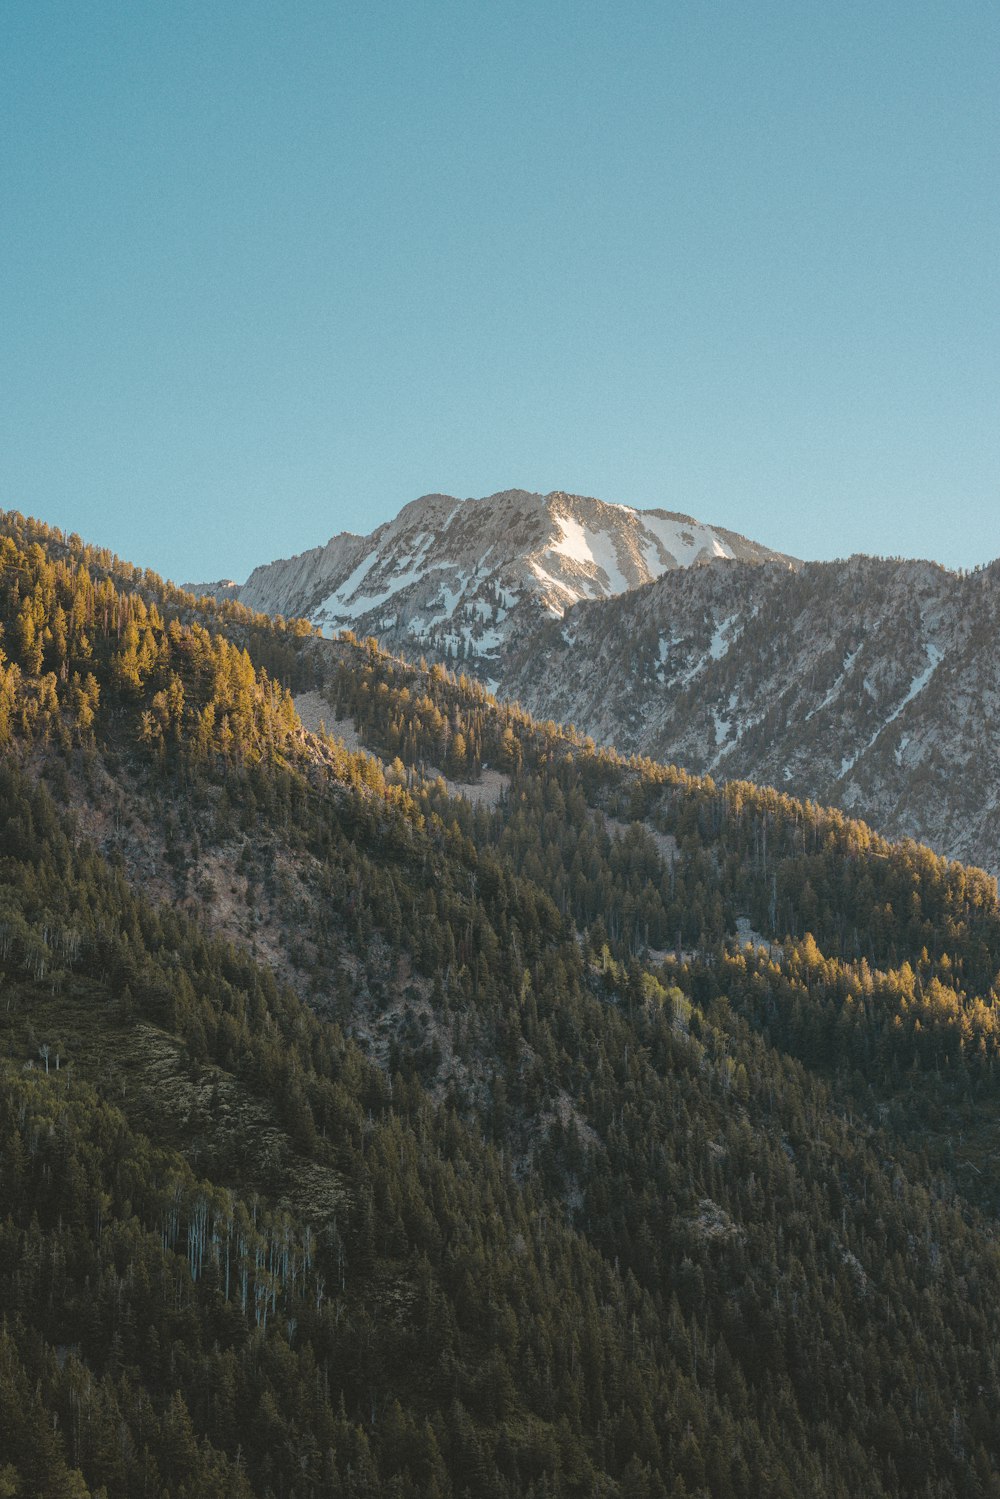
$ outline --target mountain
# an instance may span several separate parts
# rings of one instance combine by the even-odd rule
[[[230,582],[191,588],[218,597],[234,597],[255,611],[308,617],[329,633],[348,628],[407,655],[462,661],[471,672],[496,679],[509,646],[546,617],[558,617],[579,600],[608,598],[708,558],[791,561],[735,533],[662,510],[640,510],[561,492],[544,495],[513,489],[476,501],[429,494],[405,506],[395,518],[364,538],[343,532],[325,546],[257,568],[238,591]]]
[[[507,664],[502,689],[539,716],[578,723],[600,742],[685,765],[696,772],[765,783],[860,815],[891,837],[917,837],[946,855],[1000,870],[1000,671],[994,644],[1000,624],[1000,564],[962,575],[929,563],[855,557],[845,562],[785,567],[702,567],[596,606],[581,604],[534,636]]]
[[[839,1499],[1000,1495],[1000,1256],[1000,901],[995,880],[913,843],[891,844],[845,814],[740,781],[726,785],[590,744],[436,665],[417,667],[376,647],[183,591],[42,524],[7,514],[0,521],[0,1486],[7,1496],[395,1499],[585,1499],[726,1499],[821,1493]]]
[[[992,646],[1000,619],[997,566],[964,576],[927,562],[857,557],[842,562],[801,564],[729,532],[661,511],[638,511],[575,496],[511,491],[479,502],[424,496],[367,538],[338,536],[324,548],[256,570],[242,589],[228,582],[201,590],[274,614],[305,614],[329,633],[347,627],[405,655],[454,664],[543,719],[575,724],[598,742],[723,778],[747,779],[854,812],[891,837],[915,837],[944,854],[1000,872],[1000,673]]]

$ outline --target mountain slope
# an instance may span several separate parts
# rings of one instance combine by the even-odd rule
[[[846,562],[806,565],[795,572],[772,566],[703,567],[600,605],[580,605],[530,639],[508,662],[501,689],[539,716],[578,723],[602,742],[685,765],[696,771],[766,783],[860,814],[890,836],[915,836],[948,855],[1000,870],[1000,670],[993,645],[1000,622],[1000,566],[961,576],[929,563],[855,557]]]
[[[497,702],[476,683],[252,616],[238,604],[204,605],[40,526],[6,516],[0,529],[0,1187],[0,1482],[13,1494],[218,1495],[582,1496],[975,1496],[1000,1493],[1000,1259],[997,1255],[1000,908],[995,880],[786,796],[624,759]],[[370,747],[368,755],[303,729],[286,690],[294,678]],[[453,792],[475,784],[485,761],[504,781],[493,803]]]
[[[509,644],[547,615],[558,616],[578,600],[607,598],[709,557],[749,560],[775,559],[778,555],[737,534],[661,510],[642,511],[557,491],[544,496],[514,489],[477,501],[430,494],[405,506],[398,516],[365,538],[342,533],[320,548],[256,569],[235,595],[250,608],[275,614],[307,616],[329,633],[346,627],[409,655],[461,660],[482,675],[497,675]],[[234,596],[233,584],[201,585],[219,597]]]

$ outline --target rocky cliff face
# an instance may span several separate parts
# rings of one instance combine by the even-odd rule
[[[928,563],[854,557],[845,563],[808,564],[796,572],[780,567],[704,566],[600,605],[580,605],[537,634],[508,664],[501,689],[540,716],[572,721],[601,741],[725,779],[748,778],[861,815],[890,836],[914,836],[943,853],[997,870],[1000,866],[1000,668],[994,643],[1000,626],[1000,563],[965,577]]]
[[[428,494],[406,506],[397,517],[365,538],[343,533],[320,548],[257,568],[237,593],[244,605],[271,613],[306,615],[331,633],[348,628],[407,654],[452,662],[496,682],[501,679],[507,652],[548,617],[560,617],[578,601],[610,598],[705,559],[748,560],[779,559],[779,555],[732,532],[661,510],[643,511],[561,492],[544,495],[511,489],[478,501]],[[230,596],[229,585],[209,585],[208,592]]]

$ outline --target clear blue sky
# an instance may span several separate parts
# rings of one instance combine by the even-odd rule
[[[339,529],[368,530],[423,491],[482,494],[506,487],[561,488],[690,512],[809,558],[867,551],[923,555],[965,567],[1000,555],[1000,9],[995,0],[686,0],[682,3],[572,0],[325,1],[7,0],[0,13],[0,506],[32,512],[178,578],[244,577],[254,564],[322,542]]]

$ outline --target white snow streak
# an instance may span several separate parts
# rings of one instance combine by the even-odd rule
[[[717,628],[710,644],[708,653],[712,660],[719,661],[728,651],[734,642],[725,638],[733,622],[739,617],[736,613],[725,619]]]
[[[820,703],[804,716],[808,721],[832,702],[833,702],[843,682],[861,651],[862,647],[858,646],[854,651],[847,654],[844,659],[842,670]]]
[[[936,645],[930,643],[925,646],[928,661],[928,665],[912,682],[905,696],[864,747],[858,753],[842,761],[840,776],[842,779],[854,766],[874,745],[886,728],[898,718],[904,710],[926,687],[941,661],[942,653]]]
[[[648,538],[642,544],[643,557],[651,576],[655,578],[673,566],[689,565],[700,557],[717,557],[732,558],[734,554],[729,546],[720,541],[711,528],[696,522],[679,521],[647,513],[634,512]]]
[[[564,556],[574,562],[603,570],[608,580],[607,594],[618,594],[628,590],[629,584],[620,569],[613,541],[608,533],[592,531],[571,516],[559,515],[558,521],[562,531],[561,537],[548,548],[548,553]],[[583,591],[579,591],[578,596],[587,596]]]

